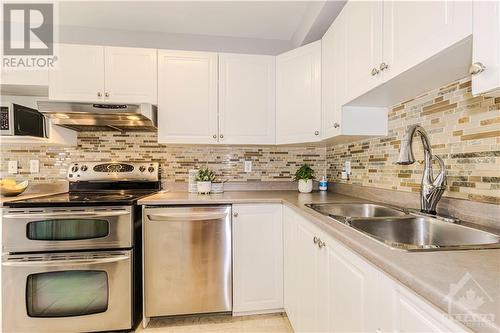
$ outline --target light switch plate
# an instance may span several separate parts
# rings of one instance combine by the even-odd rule
[[[30,173],[39,173],[39,160],[30,160]]]
[[[345,161],[345,170],[348,176],[349,175],[351,174],[351,161]]]
[[[244,161],[244,172],[248,173],[252,171],[252,161]]]
[[[17,174],[18,172],[18,164],[17,160],[12,160],[8,161],[8,173],[11,174]]]

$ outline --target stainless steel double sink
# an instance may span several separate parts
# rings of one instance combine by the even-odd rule
[[[410,251],[432,251],[478,249],[500,248],[500,236],[462,223],[457,220],[431,216],[403,209],[383,205],[368,203],[347,203],[343,204],[331,203],[306,204],[306,206],[324,215],[329,216],[338,221],[345,224],[362,233],[392,248]]]

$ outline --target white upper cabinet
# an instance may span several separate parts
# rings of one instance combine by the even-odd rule
[[[157,98],[157,90],[156,73],[157,65],[155,49],[128,48],[62,44],[59,47],[59,59],[54,69],[49,71],[49,99],[58,100],[81,101],[96,101],[130,103],[149,103],[156,104]]]
[[[276,62],[276,140],[278,144],[320,141],[321,137],[321,41],[317,41],[277,56]]]
[[[499,1],[473,1],[473,49],[472,60],[473,64],[471,68],[472,76],[472,92],[474,95],[494,90],[500,88],[500,5]]]
[[[157,104],[157,53],[156,49],[135,48],[121,47],[105,47],[105,100],[111,102],[143,103],[147,102],[153,104]]]
[[[383,5],[382,1],[349,1],[345,6],[341,14],[345,16],[345,45],[346,59],[345,66],[346,70],[345,85],[348,101],[370,90],[382,82],[381,76],[377,75],[379,71],[378,68],[382,58],[383,43],[382,20]]]
[[[49,70],[49,99],[56,100],[83,101],[104,101],[104,77],[105,73],[104,68],[104,47],[99,46],[62,44],[59,47],[59,53],[58,60],[54,69]]]
[[[247,312],[269,312],[273,311],[280,312],[283,308],[283,243],[282,204],[261,204],[243,205],[233,205],[233,313],[240,314]]]
[[[219,54],[219,142],[226,144],[275,144],[275,57],[271,56],[236,54]]]
[[[447,0],[439,1],[387,1],[349,1],[333,24],[344,16],[344,24],[337,24],[337,29],[345,29],[345,104],[352,106],[366,106],[389,107],[401,101],[465,76],[470,62],[470,54],[472,27],[472,2]]]
[[[470,35],[472,31],[472,1],[443,0],[439,1],[409,1],[383,0],[384,34],[383,41],[384,47],[383,60],[388,66],[384,73],[384,80],[387,80],[426,60]]]
[[[346,11],[342,11],[322,39],[322,123],[323,139],[342,141],[354,140],[367,136],[376,136],[387,135],[387,126],[388,122],[387,113],[387,109],[382,107],[362,107],[344,106],[346,99],[346,77],[349,66],[346,67],[347,60],[346,51],[346,29],[348,16]]]
[[[179,51],[158,50],[158,142],[163,143],[196,143],[209,144],[218,142],[217,115],[217,53],[201,52]]]
[[[323,37],[322,42],[322,137],[326,138],[340,135],[340,130],[342,106],[345,102],[346,55],[345,45],[346,43],[346,35],[345,37],[346,27],[345,12],[342,12],[336,19]]]

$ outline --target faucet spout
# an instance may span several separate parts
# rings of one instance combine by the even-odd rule
[[[432,154],[430,143],[428,136],[424,128],[419,125],[411,125],[407,130],[401,142],[400,147],[400,152],[398,160],[396,163],[402,165],[409,165],[415,163],[415,159],[412,146],[414,134],[417,133],[420,135],[424,149],[425,155],[430,157]]]
[[[396,163],[402,165],[408,165],[412,164],[416,161],[413,153],[412,144],[415,133],[418,133],[422,142],[424,150],[424,170],[421,185],[421,211],[430,214],[436,214],[436,207],[445,189],[446,179],[446,174],[444,162],[438,156],[434,156],[433,157],[429,138],[425,130],[419,125],[411,125],[407,130],[400,144],[400,152],[398,160]],[[441,170],[437,177],[434,178],[432,166],[432,161],[435,160],[439,163]]]

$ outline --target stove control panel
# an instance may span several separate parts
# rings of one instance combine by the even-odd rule
[[[69,182],[82,181],[159,181],[159,163],[155,162],[150,163],[146,162],[74,162],[68,167],[67,178]]]

